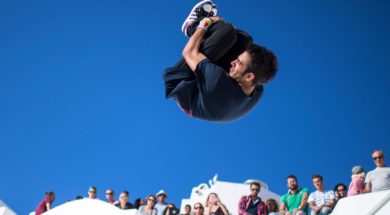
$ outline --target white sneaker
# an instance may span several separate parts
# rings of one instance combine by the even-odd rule
[[[184,22],[182,26],[182,31],[185,35],[185,36],[189,37],[188,33],[187,32],[188,27],[189,27],[195,22],[205,17],[209,17],[212,14],[214,14],[213,9],[213,4],[211,0],[203,0],[195,5],[192,9],[190,13]]]

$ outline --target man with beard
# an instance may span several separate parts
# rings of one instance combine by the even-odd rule
[[[289,175],[287,178],[287,186],[289,189],[287,193],[281,197],[280,204],[280,214],[285,215],[304,215],[308,214],[307,200],[308,198],[308,189],[306,188],[299,188],[297,178],[293,175]]]

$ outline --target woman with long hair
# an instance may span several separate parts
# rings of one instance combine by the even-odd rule
[[[205,204],[205,215],[229,215],[229,213],[225,205],[221,203],[221,202],[217,194],[215,193],[210,193],[207,198]]]
[[[148,195],[146,199],[146,205],[144,205],[140,206],[136,213],[136,215],[157,215],[157,209],[154,208],[154,207],[156,203],[156,198],[155,196],[151,194],[152,195]]]

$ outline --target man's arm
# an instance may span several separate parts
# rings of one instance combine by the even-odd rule
[[[364,193],[368,193],[371,192],[371,182],[367,182],[365,186]]]
[[[191,37],[183,50],[182,54],[186,62],[193,72],[194,71],[195,71],[197,64],[201,61],[206,58],[206,56],[202,54],[199,50],[201,43],[202,40],[205,34],[205,30],[201,28],[197,28],[195,32]]]
[[[248,214],[245,207],[246,204],[245,203],[244,197],[241,197],[239,201],[238,208],[238,214],[241,215],[246,215]]]
[[[301,202],[299,208],[297,209],[302,210],[306,207],[306,205],[308,200],[308,196],[309,196],[308,192],[305,192],[302,196]]]
[[[196,30],[187,43],[184,49],[183,50],[182,55],[184,58],[186,62],[193,72],[194,72],[198,63],[206,58],[207,58],[204,54],[200,52],[200,49],[201,43],[207,30],[212,24],[223,20],[222,18],[215,16],[213,17],[204,18],[199,24]]]
[[[283,201],[282,203],[281,201],[279,209],[279,213],[283,215],[286,213],[286,205]]]

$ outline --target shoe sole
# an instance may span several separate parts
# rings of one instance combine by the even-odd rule
[[[192,9],[190,13],[186,19],[185,20],[182,26],[182,30],[184,34],[184,29],[188,19],[190,18],[192,14],[196,9],[197,8],[201,6],[199,5],[201,5],[208,2],[212,5],[213,5],[213,2],[209,0],[204,0],[200,2],[195,5]]]

